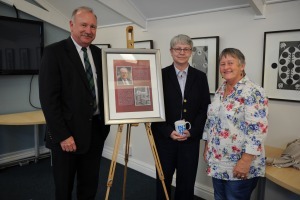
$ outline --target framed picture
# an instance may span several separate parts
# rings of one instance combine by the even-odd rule
[[[153,40],[146,40],[144,41],[135,41],[134,44],[134,48],[150,49],[153,49]]]
[[[111,48],[111,45],[109,44],[93,44],[96,46],[102,49],[105,48]]]
[[[104,99],[105,120],[105,124],[122,124],[137,123],[150,122],[165,121],[165,114],[161,72],[160,55],[159,50],[149,49],[125,49],[107,48],[102,50]]]
[[[208,81],[209,86],[209,90],[211,94],[214,94],[218,87],[219,73],[218,66],[219,44],[219,36],[214,36],[210,37],[206,37],[192,38],[193,44],[192,57],[191,55],[190,61],[191,65],[195,68],[206,73]]]
[[[295,101],[300,101],[300,29],[295,30],[287,30],[268,32],[264,32],[264,40],[263,71],[263,86],[267,93],[269,98],[278,100]]]

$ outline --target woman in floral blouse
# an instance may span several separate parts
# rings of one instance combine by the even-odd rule
[[[206,142],[204,153],[204,158],[208,165],[207,174],[213,178],[214,196],[216,200],[237,200],[250,199],[252,191],[256,186],[259,178],[265,175],[265,163],[264,140],[267,134],[268,124],[267,118],[268,112],[268,99],[263,89],[248,79],[245,73],[245,57],[238,49],[230,48],[226,48],[221,53],[219,59],[219,66],[220,72],[225,81],[216,92],[213,101],[208,108],[207,119],[204,131],[203,138]]]

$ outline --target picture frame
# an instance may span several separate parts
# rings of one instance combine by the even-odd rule
[[[300,101],[300,29],[296,29],[292,30],[285,30],[266,32],[264,34],[264,47],[263,62],[262,85],[265,90],[267,94],[269,99],[279,100],[286,101]]]
[[[191,38],[193,42],[192,56],[191,57],[189,62],[191,63],[192,67],[193,67],[197,69],[206,73],[208,81],[210,94],[214,94],[218,87],[219,77],[219,67],[218,63],[219,49],[219,36],[211,36],[209,37],[203,37]]]
[[[104,103],[104,108],[105,124],[126,124],[133,123],[154,122],[165,121],[165,114],[163,93],[161,69],[160,58],[160,51],[152,49],[127,49],[107,48],[102,50],[103,81]],[[124,84],[118,83],[122,78],[131,80],[130,84]],[[121,69],[125,68],[127,73],[121,74]]]
[[[93,44],[96,46],[102,49],[105,48],[111,48],[111,45],[109,44]]]
[[[145,40],[143,41],[135,41],[134,44],[134,48],[149,49],[153,49],[153,40]]]

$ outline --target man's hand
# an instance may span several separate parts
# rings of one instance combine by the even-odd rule
[[[63,151],[71,152],[75,152],[77,148],[74,140],[73,136],[71,136],[65,140],[61,142],[60,143],[61,147]]]

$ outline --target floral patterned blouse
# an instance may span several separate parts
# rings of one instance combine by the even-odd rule
[[[208,163],[207,173],[214,178],[226,180],[240,180],[240,179],[233,177],[233,169],[244,152],[250,154],[255,155],[254,159],[251,164],[248,178],[264,176],[265,172],[265,163],[264,140],[267,134],[268,124],[267,118],[268,112],[268,99],[263,89],[251,81],[246,75],[235,85],[233,89],[227,97],[223,98],[226,82],[224,82],[216,92],[213,101],[208,108],[207,119],[204,130],[203,139],[207,141],[208,149],[206,156]]]

